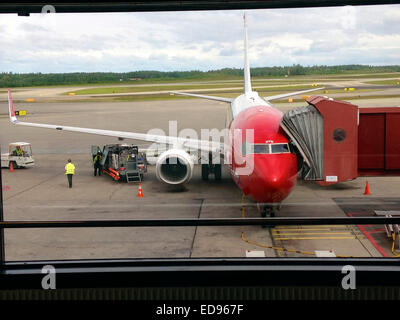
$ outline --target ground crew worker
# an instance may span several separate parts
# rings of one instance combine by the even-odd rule
[[[101,166],[102,157],[102,153],[100,152],[98,152],[96,156],[95,156],[93,160],[94,166],[94,176],[96,176],[98,170],[98,175],[101,176],[102,164]]]
[[[71,159],[68,159],[68,163],[65,166],[65,175],[67,175],[69,186],[69,188],[72,188],[72,178],[75,173],[75,167],[73,163],[72,164]]]
[[[22,155],[22,151],[20,147],[18,146],[16,149],[16,156],[21,156]]]

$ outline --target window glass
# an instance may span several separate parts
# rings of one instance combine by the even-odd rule
[[[5,217],[14,220],[46,220],[63,221],[116,219],[114,220],[248,217],[278,216],[283,217],[314,217],[335,215],[346,216],[374,216],[377,211],[388,212],[400,210],[399,179],[390,177],[400,166],[395,153],[399,141],[393,141],[391,149],[384,148],[385,136],[394,132],[399,119],[395,113],[371,113],[371,107],[392,107],[400,104],[400,96],[393,97],[393,88],[399,88],[399,56],[393,57],[393,44],[389,41],[376,48],[382,37],[397,36],[400,25],[400,19],[390,20],[383,36],[379,31],[384,17],[400,13],[400,6],[354,6],[360,24],[348,31],[335,19],[326,22],[326,15],[343,16],[340,7],[313,9],[276,10],[272,22],[277,38],[300,33],[308,42],[317,37],[324,46],[341,48],[333,58],[315,50],[307,50],[307,60],[290,49],[291,59],[298,59],[299,64],[287,66],[287,54],[278,55],[275,68],[264,65],[265,57],[256,54],[267,28],[256,21],[271,18],[270,10],[247,11],[250,64],[261,66],[253,76],[254,94],[243,93],[243,58],[231,60],[224,53],[226,38],[242,44],[244,29],[242,14],[237,11],[213,11],[82,14],[60,14],[53,26],[51,14],[47,19],[0,14],[0,28],[7,39],[7,50],[0,61],[0,97],[3,113],[8,114],[7,88],[11,87],[16,111],[26,109],[27,116],[17,116],[19,122],[32,122],[36,126],[13,126],[7,116],[0,117],[2,152],[11,154],[8,161],[2,156],[2,191]],[[254,254],[269,257],[313,257],[317,254],[359,257],[397,256],[400,252],[399,239],[388,238],[382,225],[370,225],[359,230],[358,225],[319,226],[281,225],[277,223],[266,232],[257,226],[231,227],[203,226],[199,227],[93,228],[54,228],[6,229],[6,261],[84,259],[250,257]],[[320,154],[313,155],[314,159],[303,159],[301,146],[289,141],[296,133],[286,134],[272,118],[292,112],[304,132],[302,139],[324,139],[318,132],[327,126],[314,119],[314,108],[307,103],[289,103],[284,97],[267,107],[259,101],[267,97],[312,88],[319,89],[311,95],[322,96],[327,95],[359,107],[361,111],[354,118],[336,122],[327,138],[339,148],[351,138],[361,137],[365,127],[365,151],[355,147],[354,154],[364,153],[368,164],[354,163],[354,176],[346,167],[346,182],[338,164],[333,172],[322,172],[324,164]],[[369,198],[361,196],[367,186],[363,177],[372,173],[387,177],[373,180],[382,197]],[[152,134],[216,142],[215,146],[195,142],[165,144],[166,139],[150,138]],[[64,168],[69,158],[76,167],[71,193]],[[144,152],[134,159],[117,147],[125,144],[132,145]],[[221,97],[222,100],[183,99],[179,92]],[[21,51],[21,32],[29,52],[42,52],[39,56],[25,55],[22,62],[17,53]],[[92,161],[92,146],[104,152],[100,170]],[[225,30],[214,35],[206,34],[223,17]],[[347,164],[350,155],[336,149],[337,162]],[[361,47],[353,45],[368,32],[372,40]],[[169,149],[170,161],[167,170],[160,157]],[[216,50],[206,62],[203,54],[211,44]],[[203,35],[200,40],[187,32],[188,25]],[[141,176],[137,173],[147,158],[149,170]],[[177,155],[181,156],[178,165],[185,163],[186,169],[175,170]],[[319,66],[301,66],[311,59],[318,61]],[[319,178],[319,184],[332,185],[328,191],[311,180]],[[341,29],[343,38],[355,40],[331,39]],[[99,130],[115,131],[109,136],[94,133]],[[86,128],[68,132],[64,126]],[[309,120],[305,118],[302,110],[312,111]],[[46,130],[42,124],[52,125],[58,130]],[[161,47],[158,32],[161,28],[164,40]],[[380,19],[367,19],[367,25],[360,22],[371,15]],[[18,153],[28,158],[18,159],[16,146],[21,145]],[[311,20],[314,29],[311,35],[307,26]],[[391,66],[378,66],[379,61],[387,61]],[[344,78],[348,84],[357,88],[343,88]],[[264,246],[277,242],[275,250]],[[278,188],[269,185],[276,177]],[[288,18],[296,28],[287,28]],[[373,50],[373,57],[362,54]],[[125,138],[142,136],[144,140]],[[333,107],[338,101],[329,100]]]
[[[10,149],[10,155],[15,156],[17,155],[16,148],[16,146],[11,146]]]
[[[27,157],[31,156],[31,153],[30,146],[26,145],[27,146],[22,146],[22,150],[25,157]]]
[[[283,144],[273,144],[271,145],[272,153],[289,153],[289,147],[287,143]]]
[[[268,144],[257,144],[253,145],[253,153],[256,154],[268,154],[270,153],[270,149]]]

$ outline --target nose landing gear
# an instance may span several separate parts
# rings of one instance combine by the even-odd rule
[[[257,203],[257,206],[258,210],[263,218],[268,217],[275,217],[275,209],[276,209],[274,205],[268,204]]]
[[[275,217],[275,210],[278,208],[279,211],[279,207],[275,206],[271,204],[267,204],[257,203],[257,206],[262,218],[271,218]],[[268,227],[272,228],[276,226],[274,225],[264,225],[261,227],[265,228],[269,228]]]
[[[275,217],[275,213],[274,208],[273,206],[262,206],[261,212],[261,216],[264,217]]]

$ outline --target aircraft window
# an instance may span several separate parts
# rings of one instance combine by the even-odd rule
[[[289,147],[287,143],[283,144],[257,144],[251,145],[251,153],[256,154],[267,154],[288,153],[290,152]]]
[[[273,154],[280,153],[288,153],[290,152],[289,147],[287,143],[283,143],[285,144],[273,144],[271,145],[271,149]]]
[[[253,146],[253,153],[256,154],[267,154],[271,153],[270,150],[270,148],[268,144],[256,144],[254,145]]]

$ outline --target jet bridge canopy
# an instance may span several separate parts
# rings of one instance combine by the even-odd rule
[[[358,107],[349,103],[318,96],[312,96],[307,100],[308,106],[303,107],[292,110],[286,113],[282,120],[281,126],[291,139],[296,146],[304,160],[305,164],[301,173],[304,180],[314,180],[323,185],[327,185],[339,182],[355,179],[358,175]]]

